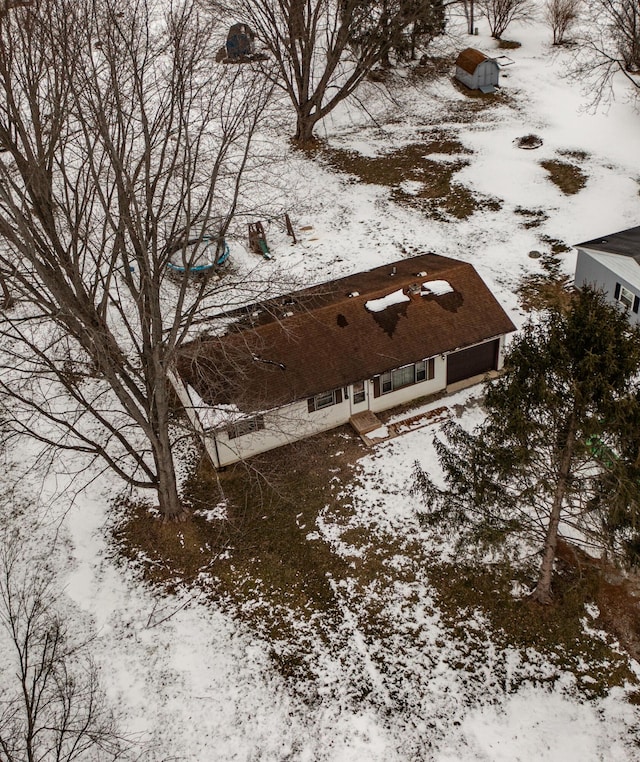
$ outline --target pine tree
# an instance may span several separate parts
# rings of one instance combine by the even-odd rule
[[[552,573],[561,526],[567,526],[590,541],[612,546],[611,538],[635,525],[640,459],[640,395],[633,385],[640,366],[640,330],[630,327],[626,314],[607,303],[602,293],[586,288],[576,295],[566,313],[557,306],[546,311],[538,322],[529,322],[514,340],[505,362],[505,374],[485,387],[486,419],[471,434],[452,421],[444,427],[445,441],[436,439],[435,445],[447,486],[440,490],[416,463],[416,489],[426,497],[425,522],[447,521],[472,533],[476,540],[505,540],[512,532],[522,533],[542,544],[542,559],[533,599],[544,604],[552,602]]]

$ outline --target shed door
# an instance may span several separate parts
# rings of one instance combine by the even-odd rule
[[[488,372],[497,368],[499,345],[499,338],[476,346],[447,355],[447,385]]]
[[[480,86],[493,85],[497,84],[498,80],[495,67],[492,62],[488,61],[480,63],[477,70],[479,75],[478,84]]]

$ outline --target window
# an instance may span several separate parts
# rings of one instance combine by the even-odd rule
[[[260,430],[264,429],[264,417],[261,415],[250,418],[240,420],[227,428],[227,433],[230,440]]]
[[[322,393],[308,399],[308,411],[311,412],[318,411],[336,404],[340,404],[343,400],[342,389],[338,389]]]
[[[411,365],[404,366],[395,370],[386,372],[381,375],[381,382],[380,389],[383,394],[420,382],[433,379],[435,374],[435,364],[434,357]]]
[[[358,404],[364,402],[366,398],[365,387],[365,381],[361,381],[353,384],[353,400],[354,404]]]
[[[623,286],[622,285],[620,293],[619,300],[628,310],[632,307],[633,301],[633,296],[632,292]]]
[[[335,404],[335,391],[323,393],[314,397],[314,409],[319,410],[331,406]]]
[[[638,313],[638,311],[640,300],[638,296],[634,295],[632,291],[623,286],[619,283],[616,283],[614,294],[614,298],[626,309],[631,309],[634,313]]]

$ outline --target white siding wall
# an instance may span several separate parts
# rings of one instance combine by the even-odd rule
[[[501,370],[504,366],[504,362],[506,347],[506,335],[501,335],[499,342],[499,349],[497,366],[497,370]]]
[[[373,381],[367,382],[371,385],[369,391],[370,409],[374,412],[379,412],[409,402],[414,399],[432,394],[442,390],[446,387],[446,362],[443,357],[437,356],[434,363],[434,378],[387,393],[374,398],[373,391]]]
[[[219,430],[215,433],[215,443],[217,450],[217,459],[221,467],[246,458],[288,444],[336,427],[348,422],[350,415],[349,399],[345,399],[341,403],[310,413],[306,400],[296,402],[278,409],[264,413],[264,429],[230,439],[225,429]]]
[[[306,399],[263,414],[265,428],[248,434],[230,439],[226,429],[208,432],[208,451],[215,450],[214,460],[221,467],[269,450],[291,443],[347,423],[351,415],[351,401],[354,390],[349,386],[347,395],[343,394],[343,402],[309,413]],[[446,358],[437,355],[434,359],[434,378],[374,397],[374,379],[365,380],[367,405],[374,413],[389,409],[421,397],[433,394],[446,388]],[[503,366],[505,337],[500,338],[499,368]],[[367,409],[365,404],[360,409]]]
[[[620,283],[635,296],[640,296],[640,289],[638,283],[638,275],[640,269],[632,258],[608,255],[597,252],[592,253],[578,249],[574,283],[577,287],[590,286],[604,291],[608,302],[613,305],[623,306],[614,298],[616,283]],[[640,314],[627,310],[629,322],[633,324],[640,324]]]
[[[460,66],[457,66],[455,75],[457,79],[471,89],[475,89],[477,86],[477,82],[473,75],[470,74]]]

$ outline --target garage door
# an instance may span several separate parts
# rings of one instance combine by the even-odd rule
[[[473,347],[449,354],[447,358],[447,385],[496,369],[499,349],[499,338]]]

